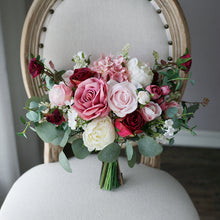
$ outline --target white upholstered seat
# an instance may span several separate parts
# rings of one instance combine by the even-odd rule
[[[200,219],[188,195],[183,188],[175,179],[165,172],[154,168],[147,167],[144,165],[136,165],[132,169],[127,166],[127,162],[124,158],[120,158],[121,169],[124,175],[125,185],[111,192],[99,189],[98,183],[100,171],[101,163],[95,155],[91,155],[82,161],[75,158],[70,159],[70,163],[73,171],[71,174],[63,171],[59,164],[55,163],[40,165],[33,168],[24,174],[13,186],[4,203],[0,212],[0,220],[97,220],[101,219],[108,220],[112,219],[117,220],[136,220],[196,220]]]

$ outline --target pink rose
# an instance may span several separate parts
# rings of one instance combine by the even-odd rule
[[[55,106],[61,106],[65,105],[65,102],[70,102],[73,95],[73,93],[72,89],[67,86],[62,82],[58,85],[54,85],[50,91],[49,92],[49,99],[51,104]]]
[[[161,97],[162,93],[162,91],[159,86],[155,85],[149,85],[151,86],[147,86],[146,89],[149,93],[153,95],[152,99],[155,100]]]
[[[157,117],[161,115],[162,111],[160,107],[157,103],[151,102],[149,102],[149,103],[144,106],[146,107],[141,108],[141,113],[143,117],[145,120],[146,121],[148,122],[153,120]]]
[[[70,78],[70,76],[72,76],[74,72],[73,70],[69,70],[65,72],[62,76],[62,77],[65,82],[65,84],[71,88],[74,86],[71,81]]]
[[[101,79],[96,78],[92,77],[80,83],[77,88],[75,92],[74,99],[74,103],[73,107],[77,112],[80,117],[85,120],[90,120],[99,117],[106,117],[108,114],[110,110],[108,106],[107,96],[108,90],[108,85]]]
[[[168,116],[167,118],[166,113],[167,109],[171,108],[172,107],[176,107],[178,110],[177,115],[180,115],[178,116],[182,115],[183,111],[183,109],[181,105],[174,101],[172,101],[168,103],[166,102],[162,103],[160,106],[163,112],[164,110],[165,114],[165,117],[167,120]]]
[[[109,85],[108,102],[110,109],[119,117],[123,117],[128,114],[131,113],[137,109],[138,102],[137,101],[136,87],[133,84],[129,82],[124,82],[118,83],[115,81],[110,81]]]
[[[165,85],[167,86],[163,86],[161,87],[162,93],[162,95],[166,96],[167,95],[172,91],[170,90],[169,86]]]

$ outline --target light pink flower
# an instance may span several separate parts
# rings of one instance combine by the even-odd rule
[[[74,72],[73,70],[67,70],[62,76],[62,77],[68,87],[69,86],[71,89],[73,86],[73,85],[70,80],[70,76],[72,76]]]
[[[114,59],[113,60],[113,56],[105,56],[103,53],[101,57],[99,60],[93,62],[93,66],[91,69],[96,72],[100,74],[101,74],[101,78],[105,81],[114,80],[118,82],[128,81],[129,77],[129,72],[125,65],[128,62],[122,57],[124,56],[120,56]]]
[[[149,103],[144,106],[146,107],[141,108],[141,113],[143,117],[145,120],[146,121],[148,122],[153,120],[161,115],[162,111],[160,107],[157,103],[151,102],[149,102]]]
[[[119,117],[123,117],[128,114],[131,113],[137,109],[138,102],[137,101],[136,87],[131,83],[126,81],[126,82],[117,83],[116,81],[110,81],[109,85],[108,102],[110,109]]]
[[[49,92],[49,99],[51,104],[55,106],[64,106],[66,101],[70,102],[73,95],[73,93],[72,89],[67,86],[62,82],[58,85],[54,85],[50,91]]]
[[[168,103],[167,102],[163,102],[160,106],[161,108],[165,113],[165,117],[167,120],[168,116],[167,118],[166,113],[167,109],[171,108],[172,107],[176,107],[178,109],[177,116],[181,116],[183,112],[183,107],[181,105],[174,101],[172,101]]]
[[[169,86],[162,86],[161,88],[162,92],[163,93],[161,94],[165,96],[169,94],[171,90],[170,90]]]
[[[80,117],[85,120],[90,120],[99,117],[106,117],[108,114],[110,110],[108,106],[107,95],[108,89],[108,85],[101,79],[96,78],[92,77],[82,82],[78,85],[78,87],[75,92],[74,99],[74,103],[73,107],[77,112]]]

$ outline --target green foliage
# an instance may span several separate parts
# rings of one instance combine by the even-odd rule
[[[29,111],[26,115],[26,116],[30,121],[37,122],[41,120],[41,114],[39,113],[37,113],[33,111]]]
[[[27,124],[26,123],[25,119],[21,116],[20,115],[20,120],[23,124]]]
[[[71,173],[72,172],[72,168],[71,170],[70,165],[68,159],[63,151],[61,151],[59,155],[59,162],[60,164],[66,171]]]
[[[172,118],[177,114],[178,110],[178,108],[176,107],[170,107],[170,108],[166,110],[166,113],[167,117]]]
[[[98,159],[103,162],[106,162],[111,163],[117,160],[119,156],[121,149],[121,147],[116,143],[112,143],[110,144],[103,149],[103,150],[98,153]]]
[[[45,79],[46,83],[46,86],[49,90],[52,89],[52,88],[54,85],[55,84],[53,80],[48,76],[47,75]]]
[[[130,168],[133,168],[135,164],[137,159],[136,152],[134,149],[133,152],[131,160],[128,160],[128,164]]]
[[[126,141],[126,153],[128,161],[130,161],[132,159],[133,153],[134,152],[133,147],[129,141]]]
[[[75,156],[79,159],[83,159],[87,157],[90,153],[87,148],[88,147],[84,146],[82,138],[80,138],[75,140],[74,140],[72,144],[72,149]]]
[[[153,55],[155,59],[155,61],[158,61],[159,59],[159,53],[155,51],[153,51]]]
[[[141,154],[148,157],[153,157],[158,155],[162,153],[163,149],[161,145],[156,142],[152,137],[146,136],[143,138],[141,138],[138,142],[138,147],[140,154]]]
[[[71,134],[71,129],[68,127],[67,127],[64,132],[64,134],[62,139],[59,145],[62,147],[64,147],[67,143],[69,138],[70,132]]]

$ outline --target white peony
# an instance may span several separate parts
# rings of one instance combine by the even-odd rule
[[[75,130],[77,125],[77,121],[76,120],[78,115],[76,111],[75,110],[71,108],[72,109],[68,111],[68,123],[69,127],[73,130]]]
[[[146,103],[150,102],[150,94],[146,91],[140,91],[138,94],[138,102],[143,105],[148,104]]]
[[[115,131],[111,118],[107,116],[108,117],[102,118],[97,118],[91,121],[87,126],[83,134],[83,140],[85,145],[88,149],[89,151],[93,151],[94,149],[98,150],[102,150],[104,148],[108,145],[114,142],[115,138]]]
[[[128,63],[127,65],[128,69],[131,73],[131,74],[130,78],[132,83],[135,84],[139,83],[144,87],[145,87],[151,84],[153,79],[153,73],[148,65],[137,60],[139,59],[136,58],[132,58]]]

